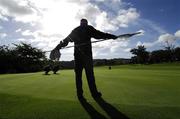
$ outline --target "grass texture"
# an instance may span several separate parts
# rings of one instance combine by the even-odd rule
[[[95,67],[94,69],[97,87],[102,93],[103,101],[99,102],[94,100],[91,96],[89,90],[85,74],[83,74],[83,83],[84,95],[87,101],[83,103],[77,99],[76,94],[74,75],[74,70],[65,70],[59,71],[57,75],[50,73],[50,75],[43,75],[43,72],[34,73],[12,74],[4,74],[0,75],[0,119],[180,119],[180,63],[165,63],[167,64],[143,65],[126,65],[112,66],[112,70],[109,70],[107,66],[101,67]],[[126,115],[121,117],[117,115]]]

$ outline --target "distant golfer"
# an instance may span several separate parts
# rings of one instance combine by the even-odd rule
[[[60,66],[56,64],[52,69],[53,73],[56,74],[59,70],[60,67],[58,67]]]
[[[93,68],[92,48],[91,43],[91,38],[100,39],[116,39],[117,37],[118,36],[102,32],[97,30],[92,26],[88,25],[88,21],[85,19],[81,19],[80,24],[80,26],[79,26],[72,31],[65,39],[58,44],[54,50],[58,50],[62,48],[63,47],[67,46],[69,42],[74,42],[75,44],[74,52],[75,62],[75,72],[76,82],[77,94],[78,98],[83,98],[82,79],[82,71],[84,67],[85,69],[85,71],[89,87],[90,91],[91,91],[91,95],[95,98],[101,97],[103,95],[99,92],[98,91],[95,82],[95,80]],[[82,44],[86,44],[87,45],[82,45]]]
[[[47,65],[44,67],[45,75],[49,75],[47,74],[49,73],[51,69],[51,65]]]

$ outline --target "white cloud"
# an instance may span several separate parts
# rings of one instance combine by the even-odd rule
[[[90,22],[95,24],[97,29],[108,31],[114,31],[118,29],[120,27],[128,27],[129,23],[133,22],[137,19],[138,19],[140,15],[135,8],[123,9],[119,8],[119,11],[117,11],[117,15],[112,17],[111,18],[107,11],[103,11],[96,5],[88,3],[89,4],[87,4],[78,11],[81,11],[77,14],[77,18],[82,18],[83,16],[89,20]],[[120,1],[116,4],[123,4]]]
[[[117,25],[119,24],[120,27],[128,27],[128,24],[132,22],[137,19],[140,15],[135,8],[130,8],[127,10],[124,9],[120,10],[119,9],[118,16],[113,22]]]
[[[160,43],[157,41],[153,41],[155,42],[144,42],[143,44],[146,48],[150,48]]]
[[[22,35],[25,36],[32,36],[33,34],[34,33],[29,30],[24,30],[26,31],[22,31]]]
[[[156,40],[152,42],[144,42],[138,41],[136,45],[136,46],[143,45],[148,48],[150,48],[159,44],[166,43],[170,43],[171,44],[175,42],[176,40],[180,38],[180,30],[177,31],[173,34],[175,35],[167,33],[165,34],[160,35],[157,40]]]
[[[33,29],[37,23],[39,27],[35,30],[30,29],[24,31],[19,28],[14,32],[22,34],[22,38],[17,41],[24,41],[32,44],[44,50],[49,50],[55,47],[59,41],[66,37],[70,33],[72,29],[79,25],[80,18],[87,18],[90,24],[96,28],[100,30],[108,32],[109,31],[115,31],[119,29],[119,27],[128,27],[130,23],[131,23],[138,19],[140,15],[135,8],[128,8],[122,7],[123,3],[119,0],[113,0],[113,2],[109,0],[98,0],[108,5],[114,10],[110,11],[106,11],[102,9],[96,4],[87,0],[44,0],[42,3],[42,0],[0,0],[0,11],[3,13],[0,13],[0,20],[2,15],[5,20],[6,16],[12,18],[17,22],[27,23],[34,24]],[[107,43],[99,43],[98,47],[101,47],[98,52],[97,56],[105,51],[109,51],[109,53],[116,53],[120,50],[124,49],[128,47],[128,42],[118,42],[115,44],[113,44],[113,47]],[[33,36],[33,39],[25,39],[25,36]],[[67,51],[73,52],[71,49]],[[108,4],[111,3],[111,5]]]
[[[120,27],[127,27],[129,23],[134,21],[135,20],[139,17],[139,12],[138,14],[135,8],[124,9],[120,8],[119,9],[121,10],[117,11],[117,15],[112,18],[110,17],[108,12],[101,10],[97,5],[93,4],[87,0],[78,0],[80,1],[72,0],[60,0],[62,1],[54,0],[48,0],[44,1],[36,0],[0,0],[0,8],[3,12],[5,15],[13,17],[16,21],[19,21],[32,24],[32,22],[40,23],[44,32],[48,33],[57,34],[57,32],[64,35],[64,36],[68,34],[70,31],[72,29],[79,24],[79,20],[82,18],[87,18],[91,24],[95,25],[95,27],[100,29],[101,30],[110,31],[114,31],[118,29]],[[118,4],[122,4],[123,3],[119,0],[114,0],[112,1]],[[104,2],[109,2],[105,0]]]
[[[40,37],[45,36],[50,37],[55,35],[59,37],[57,38],[60,40],[71,32],[72,29],[78,25],[79,25],[79,20],[82,18],[87,18],[90,24],[92,24],[98,29],[105,31],[114,31],[118,29],[120,27],[124,25],[128,26],[128,24],[139,17],[139,13],[137,12],[135,8],[130,8],[126,10],[120,10],[114,18],[110,18],[108,13],[107,12],[102,10],[96,5],[91,3],[87,0],[76,1],[74,0],[65,0],[53,2],[51,2],[48,0],[40,5],[40,3],[36,0],[32,0],[32,3],[33,1],[35,5],[46,10],[42,11],[43,15],[41,22],[42,26],[42,30],[36,32],[36,36],[35,38],[36,40],[40,40],[39,36]]]
[[[150,48],[155,46],[159,44],[166,43],[172,43],[176,40],[175,36],[174,36],[170,34],[166,33],[167,34],[163,34],[159,36],[157,40],[150,42],[146,42],[138,41],[136,45],[136,46],[143,45],[147,48]]]
[[[126,48],[125,47],[124,52],[131,52],[129,51],[133,48]]]
[[[47,34],[43,34],[43,32],[39,31],[35,31],[33,32],[29,30],[24,30],[26,31],[21,31],[23,37],[24,36],[30,36],[34,37],[32,39],[26,38],[28,39],[22,38],[18,39],[18,41],[21,41],[32,44],[32,45],[41,49],[45,51],[48,51],[52,49],[59,43],[60,39],[61,37],[62,39],[62,36],[58,34],[53,34],[49,35]]]
[[[38,14],[35,8],[36,7],[34,7],[30,5],[28,0],[0,0],[0,10],[3,15],[8,16],[14,18],[14,20],[19,21],[26,23],[37,21],[39,18]]]
[[[20,39],[16,39],[21,42],[26,42],[27,40],[23,38],[18,38]]]
[[[180,30],[179,30],[175,33],[175,37],[179,39],[180,39]]]
[[[128,25],[132,22],[133,22],[138,19],[140,15],[135,8],[128,8],[130,9],[125,10],[127,9],[120,9],[115,17],[111,18],[108,16],[107,12],[101,12],[98,16],[96,20],[97,28],[101,29],[102,30],[111,31],[115,31],[119,29],[121,27],[128,27]]]
[[[164,42],[167,43],[165,42],[171,43],[175,41],[176,40],[175,36],[167,33],[166,34],[160,35],[158,41],[160,42]]]
[[[0,33],[0,38],[4,38],[8,36],[7,35],[6,33]]]
[[[112,42],[110,49],[111,53],[113,53],[121,51],[121,49],[127,48],[128,44],[128,42],[118,42],[114,43],[116,42]]]
[[[8,18],[6,17],[0,12],[0,20],[7,21],[8,21]]]
[[[140,41],[139,40],[136,44],[136,47],[144,44]]]
[[[98,16],[102,14],[100,13],[104,14],[103,11],[100,10],[97,5],[92,4],[90,3],[86,3],[88,4],[84,4],[83,6],[79,8],[77,14],[76,12],[76,17],[79,19],[83,18],[83,17],[88,19],[90,23],[94,23],[94,21],[95,21],[97,17],[100,17]]]
[[[95,44],[93,44],[93,54],[94,58],[111,58],[118,57],[123,54],[124,55],[127,57],[128,54],[125,54],[129,51],[128,50],[129,41],[117,41],[119,42],[115,41],[105,41]]]
[[[16,15],[21,15],[32,14],[33,12],[33,10],[29,8],[29,7],[25,1],[15,0],[0,0],[1,8],[1,9],[4,8],[3,11],[4,13],[8,13]]]
[[[136,45],[136,47],[142,45],[146,47],[146,48],[150,48],[160,43],[156,40],[157,41],[149,42],[144,42],[138,41]]]
[[[18,32],[17,33],[22,31],[22,29],[20,28],[18,29],[14,32]]]
[[[99,15],[98,16],[95,22],[97,24],[96,27],[98,29],[105,30],[106,31],[110,31],[108,30],[114,31],[118,29],[118,26],[114,25],[111,21],[107,16],[107,13],[105,12],[103,12]]]

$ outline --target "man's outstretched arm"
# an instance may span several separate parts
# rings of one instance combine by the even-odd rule
[[[54,50],[58,50],[68,45],[69,42],[73,42],[72,38],[71,37],[72,32],[71,34],[67,36],[64,40],[60,41],[60,42],[54,49]]]
[[[93,38],[98,39],[114,39],[118,38],[118,36],[111,34],[103,32],[100,31],[95,29],[96,28],[91,27],[91,31],[90,31]]]
[[[62,48],[63,47],[67,46],[69,42],[68,42],[65,40],[61,41],[60,42],[54,49],[54,50],[58,50]]]

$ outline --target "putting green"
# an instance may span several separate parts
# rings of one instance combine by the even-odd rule
[[[180,63],[165,63],[167,64],[149,65],[127,65],[113,66],[111,71],[106,66],[102,67],[95,67],[95,73],[96,81],[98,89],[102,92],[103,98],[109,106],[109,109],[115,109],[120,115],[120,113],[131,119],[179,119],[180,117],[180,70]],[[83,76],[83,86],[86,98],[88,103],[86,105],[90,112],[85,109],[78,100],[76,96],[75,84],[74,77],[74,70],[62,70],[56,75],[50,73],[50,75],[43,75],[43,72],[34,73],[14,74],[4,74],[0,75],[0,119],[88,119],[97,117],[98,118],[113,119],[116,117],[112,117],[113,111],[107,110],[96,102],[91,96],[88,88],[86,78],[84,73]]]

